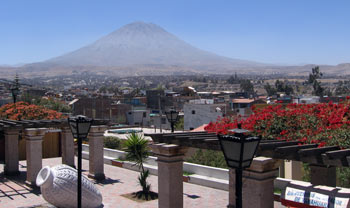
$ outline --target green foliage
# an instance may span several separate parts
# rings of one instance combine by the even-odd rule
[[[45,107],[45,108],[53,110],[58,112],[67,113],[71,112],[71,108],[67,105],[59,101],[52,99],[43,99],[42,97],[33,95],[26,93],[24,93],[19,100],[32,104]]]
[[[277,90],[268,83],[264,86],[264,87],[269,97],[270,96],[275,95],[277,92]]]
[[[241,79],[240,82],[240,89],[244,92],[250,93],[254,93],[254,87],[250,80],[246,79]]]
[[[288,95],[293,94],[294,92],[294,88],[289,85],[288,85],[287,81],[284,81],[276,80],[275,85],[275,87],[271,86],[268,82],[264,87],[268,95],[271,96],[277,93],[278,92],[283,92]]]
[[[133,133],[131,133],[127,138],[126,142],[124,144],[125,148],[126,147],[125,151],[127,152],[126,159],[135,162],[137,166],[138,165],[140,169],[143,169],[143,164],[149,155],[148,142],[141,134]]]
[[[317,67],[312,68],[312,73],[310,74],[309,75],[308,83],[311,84],[313,83],[323,76],[323,75],[320,71],[319,66],[315,66]]]
[[[138,181],[141,187],[142,187],[142,191],[136,193],[136,194],[138,198],[142,198],[146,200],[153,199],[153,195],[155,194],[150,191],[150,189],[151,185],[147,182],[147,179],[149,175],[149,171],[144,169],[144,168],[143,164],[149,155],[150,153],[148,147],[148,141],[140,134],[135,133],[131,133],[127,138],[127,140],[124,144],[126,148],[127,155],[126,156],[126,160],[133,161],[134,161],[139,168],[141,172],[140,171],[140,176],[138,177]]]
[[[194,174],[195,173],[184,171],[183,172],[184,177],[185,176],[189,176]]]
[[[239,77],[238,79],[237,74],[233,75],[235,76],[231,75],[227,81],[227,83],[231,84],[235,84],[239,83]]]
[[[350,188],[350,168],[348,167],[338,167],[337,170],[337,177],[338,181],[337,186],[348,188]]]
[[[104,137],[104,147],[112,149],[120,149],[121,147],[121,140],[119,138],[111,136],[106,136],[108,137]]]
[[[196,151],[196,153],[186,160],[187,162],[204,165],[221,168],[228,168],[223,154],[221,151],[208,150],[204,150],[200,149]]]
[[[335,91],[335,95],[346,95],[350,94],[350,81],[338,81]]]
[[[99,88],[99,92],[104,93],[112,93],[116,94],[116,95],[120,93],[120,91],[118,87],[116,86],[107,86],[109,87],[105,86],[103,86]]]
[[[308,163],[303,163],[302,170],[303,175],[302,178],[303,181],[309,182],[311,181],[311,177],[310,173],[311,175],[310,171],[311,171]]]
[[[275,85],[277,92],[284,92],[288,95],[292,94],[294,91],[292,87],[288,85],[287,81],[281,81],[277,80],[275,83]]]
[[[350,188],[350,168],[348,167],[337,167],[336,170],[337,182],[337,186],[341,187]],[[302,180],[305,181],[310,182],[311,180],[311,171],[309,165],[310,164],[305,163],[304,162],[302,167],[303,169],[303,175]]]
[[[138,179],[139,184],[142,188],[142,192],[147,193],[151,192],[150,191],[151,186],[148,182],[147,184],[147,179],[149,175],[149,170],[147,170],[145,171],[140,173],[140,177],[139,175]]]
[[[177,121],[174,126],[175,130],[183,130],[184,128],[184,117],[180,117]]]
[[[313,88],[313,94],[319,96],[323,96],[324,92],[324,88],[322,87],[320,82],[318,81],[323,75],[320,71],[319,66],[315,66],[317,67],[312,68],[312,73],[309,74],[308,84],[312,84]]]

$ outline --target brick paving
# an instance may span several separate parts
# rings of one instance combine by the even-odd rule
[[[153,208],[158,206],[158,200],[154,200],[145,202],[136,202],[122,196],[122,195],[132,193],[140,190],[137,180],[138,172],[133,171],[109,165],[104,165],[105,170],[106,180],[101,183],[96,184],[103,196],[103,208],[113,208],[117,207],[124,208]],[[20,175],[15,177],[4,177],[3,172],[3,164],[0,164],[0,208],[35,207],[51,207],[41,196],[39,188],[33,189],[25,184],[26,165],[26,161],[20,161]],[[228,203],[228,192],[226,191],[210,188],[192,184],[184,183],[184,207],[226,207]],[[43,166],[52,166],[56,164],[61,164],[61,158],[43,159]],[[149,181],[152,185],[151,190],[157,193],[157,176],[151,175]],[[83,174],[88,175],[88,161],[83,159]],[[281,206],[276,204],[275,207],[279,207]]]

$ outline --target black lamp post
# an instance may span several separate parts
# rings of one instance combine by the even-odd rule
[[[13,87],[11,87],[11,91],[13,99],[13,103],[16,103],[16,99],[19,93],[19,89],[17,85]]]
[[[87,137],[92,123],[92,119],[90,119],[84,116],[80,115],[79,116],[73,117],[68,118],[68,122],[72,132],[74,138],[77,138],[78,142],[78,179],[77,187],[78,193],[77,198],[78,208],[81,208],[81,198],[82,200],[81,193],[81,188],[82,160],[82,140],[86,138]]]
[[[234,134],[230,135],[218,135],[218,140],[219,138],[221,148],[224,154],[227,165],[231,168],[234,168],[236,173],[236,206],[238,208],[242,208],[242,177],[243,169],[249,167],[255,154],[261,139],[261,137],[251,137],[246,134],[250,131],[241,128],[241,124],[239,124],[237,129],[230,130],[228,131]]]
[[[174,125],[178,118],[178,116],[179,112],[173,109],[169,110],[171,111],[167,111],[165,112],[167,120],[170,122],[171,126],[171,131],[174,132]]]

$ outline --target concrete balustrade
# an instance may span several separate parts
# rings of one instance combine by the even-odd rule
[[[158,170],[158,208],[179,208],[183,207],[183,159],[187,148],[172,144],[165,144],[161,143],[151,145],[152,151],[157,156]]]
[[[31,185],[35,186],[36,177],[39,171],[41,170],[42,166],[42,141],[47,129],[45,128],[29,128],[24,131],[26,142],[26,148],[27,170],[27,175],[26,182]]]
[[[19,152],[18,147],[19,133],[19,129],[13,128],[11,129],[6,129],[4,134],[5,138],[5,165],[4,169],[5,175],[15,175],[19,174]]]
[[[251,167],[243,171],[243,188],[242,186],[243,194],[243,207],[266,208],[272,208],[274,205],[274,179],[277,178],[278,173],[279,161],[264,157],[255,157],[252,162]],[[235,177],[235,170],[230,168],[229,175],[229,203],[228,207],[232,208],[236,207],[235,184],[236,184]]]
[[[302,162],[298,161],[295,161],[291,160],[289,161],[285,161],[284,165],[285,169],[284,175],[285,173],[285,178],[289,179],[298,180],[302,180],[302,175],[303,177],[302,170]]]
[[[69,127],[65,127],[61,129],[61,141],[62,159],[62,164],[64,164],[68,165],[72,167],[75,167],[74,162],[74,139],[71,131]]]
[[[103,142],[104,133],[107,129],[107,126],[91,126],[90,131],[88,136],[89,142],[89,176],[90,178],[94,178],[96,180],[103,180],[105,179],[104,168],[104,158],[103,151],[104,153]]]

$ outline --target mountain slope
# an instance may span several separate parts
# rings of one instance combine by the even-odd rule
[[[156,25],[151,23],[136,22],[127,25],[117,30],[89,45],[67,54],[46,61],[45,64],[68,66],[89,66],[112,67],[121,67],[137,65],[171,65],[191,67],[206,67],[210,66],[233,67],[245,67],[262,66],[262,64],[236,59],[232,59],[220,56],[198,49],[183,41]]]

